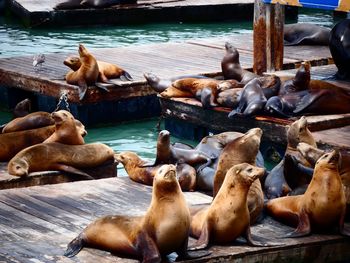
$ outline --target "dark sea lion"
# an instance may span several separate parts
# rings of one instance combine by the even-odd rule
[[[69,1],[64,1],[55,5],[55,6],[52,8],[56,10],[69,9],[73,9],[82,8],[81,4],[79,3],[83,0],[67,0]]]
[[[29,147],[17,153],[8,163],[8,170],[9,174],[22,177],[27,175],[32,172],[56,170],[91,177],[80,169],[96,167],[111,160],[114,160],[114,151],[106,145],[101,143],[95,143],[80,145],[67,145],[59,143],[41,143]]]
[[[79,86],[79,98],[81,101],[84,97],[88,87],[88,85],[94,85],[98,78],[99,74],[99,70],[97,62],[94,56],[81,44],[79,44],[79,56],[82,64],[80,68],[76,71],[72,71],[68,72],[66,76],[66,80],[68,84],[77,85]]]
[[[259,76],[249,71],[242,68],[240,64],[239,56],[239,52],[238,51],[231,43],[227,42],[225,44],[226,53],[223,58],[221,62],[221,67],[224,78],[225,79],[234,79],[242,83],[242,84],[246,84],[251,80],[254,78],[259,77]]]
[[[12,132],[26,130],[43,127],[46,126],[53,125],[54,123],[55,122],[50,113],[42,111],[38,111],[36,112],[30,113],[23,117],[19,117],[14,119],[8,123],[7,123],[3,129],[3,133],[7,133]]]
[[[31,102],[31,100],[27,98],[28,99],[25,99],[16,104],[16,105],[13,111],[13,118],[23,117],[27,115],[31,112],[32,107]]]
[[[55,132],[48,138],[43,142],[46,143],[58,142],[60,143],[72,145],[81,145],[85,143],[84,139],[79,128],[77,128],[75,119],[71,113],[65,110],[59,110],[59,111],[51,113],[51,117],[55,120]]]
[[[276,219],[282,221],[288,225],[297,226],[294,232],[287,234],[287,237],[298,237],[307,235],[314,231],[324,231],[330,229],[331,227],[338,226],[341,234],[350,236],[350,231],[344,228],[344,221],[346,206],[345,196],[338,168],[340,154],[336,151],[324,154],[317,162],[312,179],[304,195],[282,197],[270,200],[266,206],[268,212]]]
[[[310,72],[311,66],[310,62],[305,62],[301,64],[301,65],[298,69],[293,79],[286,80],[286,81],[282,83],[279,91],[279,95],[283,95],[287,93],[297,92],[298,91],[305,90],[308,88],[310,81],[311,77]]]
[[[136,182],[148,185],[153,185],[153,179],[158,170],[162,167],[162,164],[148,167],[143,167],[147,162],[141,159],[136,153],[132,152],[122,152],[118,154],[115,154],[115,158],[118,162],[122,163],[130,179]],[[182,191],[194,191],[196,187],[196,173],[195,169],[191,166],[185,163],[176,165],[176,172]]]
[[[154,90],[159,93],[163,92],[164,91],[171,86],[172,83],[177,80],[185,78],[197,78],[197,79],[201,78],[203,79],[208,78],[208,77],[200,75],[192,75],[178,76],[167,79],[162,79],[158,76],[152,73],[148,72],[143,74],[147,82],[151,87]]]
[[[204,249],[210,244],[226,244],[233,241],[240,236],[244,236],[250,245],[258,245],[251,239],[250,228],[250,215],[247,204],[248,200],[248,193],[252,183],[259,180],[258,178],[262,177],[265,172],[264,168],[259,168],[246,163],[235,165],[228,170],[223,183],[221,187],[210,206],[200,210],[193,214],[191,220],[191,227],[190,235],[199,239],[190,249]]]
[[[292,191],[292,190],[287,183],[284,176],[284,159],[282,159],[269,173],[265,180],[264,185],[264,193],[267,199],[271,199],[283,196],[285,196]]]
[[[20,151],[26,148],[35,144],[41,143],[51,135],[55,130],[55,125],[51,125],[40,128],[27,130],[8,133],[0,134],[0,161],[3,162],[8,161]]]
[[[170,142],[170,132],[166,130],[162,130],[158,135],[157,144],[157,150],[156,159],[154,165],[164,164],[186,163],[192,166],[199,165],[198,170],[200,170],[207,166],[211,164],[213,158],[214,160],[218,156],[209,156],[204,153],[199,151],[195,149],[184,149],[173,147]]]
[[[234,116],[238,115],[249,116],[253,116],[260,113],[264,108],[267,101],[261,86],[261,83],[258,78],[255,78],[248,82],[243,89],[240,96],[238,106],[229,113],[228,117],[230,118],[234,118]]]
[[[330,35],[329,42],[329,46],[331,54],[335,64],[338,69],[336,76],[341,79],[350,79],[350,70],[349,66],[350,62],[350,19],[344,19],[335,25],[332,29]]]
[[[217,168],[214,176],[213,185],[213,197],[215,197],[219,190],[224,180],[226,174],[229,169],[236,164],[245,163],[256,165],[256,160],[259,150],[262,133],[262,130],[259,128],[251,129],[243,135],[232,141],[226,144],[221,153],[219,159]],[[256,179],[252,184],[248,193],[248,208],[249,208],[251,224],[255,223],[260,214],[263,209],[264,197],[260,181]]]
[[[296,23],[294,24],[286,24],[284,27],[284,45],[288,46],[293,45],[323,45],[328,46],[331,29],[313,24],[307,23]]]
[[[163,165],[154,178],[151,204],[144,216],[134,216],[122,215],[106,216],[99,219],[90,224],[74,239],[68,245],[64,256],[72,257],[78,253],[84,247],[91,247],[106,250],[118,255],[136,258],[145,263],[154,262],[160,262],[163,257],[173,252],[178,254],[178,259],[182,259],[190,257],[187,251],[190,223],[190,213],[187,204],[176,177],[176,170],[174,165]],[[197,257],[205,256],[211,253],[197,254]]]
[[[97,62],[99,70],[99,74],[98,81],[105,83],[110,83],[109,79],[118,78],[119,78],[124,81],[128,81],[127,80],[131,81],[132,79],[131,75],[126,71],[119,66],[114,64],[98,60],[97,61]],[[81,64],[81,61],[79,57],[75,56],[70,56],[65,59],[63,63],[74,71],[76,71],[80,68]]]

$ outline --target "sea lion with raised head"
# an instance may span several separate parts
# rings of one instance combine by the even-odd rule
[[[81,170],[85,168],[91,168],[99,166],[111,160],[114,160],[114,150],[102,143],[95,143],[80,145],[68,145],[52,142],[54,143],[42,143],[28,147],[17,153],[8,163],[8,172],[12,175],[21,177],[26,176],[31,172],[55,170],[68,172],[69,173],[81,175],[90,178],[92,177]]]
[[[97,62],[94,56],[85,48],[83,44],[79,44],[79,56],[81,63],[81,67],[76,71],[71,71],[67,73],[65,78],[68,84],[78,85],[79,89],[79,99],[82,100],[87,92],[88,85],[94,85],[98,78],[99,74],[99,70]]]
[[[294,77],[294,78],[287,80],[281,84],[280,90],[279,91],[279,95],[283,95],[287,93],[290,93],[308,89],[311,78],[310,72],[311,68],[311,65],[309,61],[302,63],[300,67],[298,69]]]
[[[251,80],[254,78],[259,77],[259,76],[249,71],[242,68],[240,64],[239,56],[239,52],[238,51],[231,43],[227,42],[226,41],[225,46],[226,53],[224,56],[221,62],[221,67],[224,78],[225,79],[234,79],[242,83],[242,84],[246,84]]]
[[[162,166],[162,164],[154,166],[144,167],[147,162],[141,159],[136,153],[132,152],[120,152],[122,153],[115,154],[115,158],[118,162],[122,163],[130,179],[136,182],[148,185],[152,185],[154,176],[157,172]],[[177,177],[181,187],[182,191],[194,191],[196,187],[196,173],[195,169],[191,166],[184,163],[176,165],[176,171]]]
[[[348,236],[350,235],[350,231],[344,228],[344,221],[346,206],[345,196],[338,168],[340,154],[336,151],[332,151],[331,153],[327,153],[320,157],[316,164],[313,177],[306,191],[303,195],[281,197],[275,199],[269,200],[266,206],[267,211],[276,219],[293,226],[298,226],[294,231],[285,235],[288,237],[299,237],[307,235],[314,231],[324,231],[336,226],[338,226],[341,233]]]
[[[27,98],[23,100],[19,102],[18,102],[13,110],[13,118],[23,117],[31,113],[32,108],[31,101],[31,100]]]
[[[152,199],[149,208],[144,216],[132,216],[122,215],[106,216],[99,219],[90,224],[74,239],[68,245],[64,256],[71,257],[75,255],[84,247],[90,247],[102,249],[116,254],[139,259],[141,261],[146,263],[153,262],[160,262],[163,257],[173,252],[178,253],[178,259],[191,257],[187,251],[190,223],[190,213],[187,204],[176,177],[176,169],[174,165],[163,165],[157,172],[153,181]],[[201,257],[210,254],[206,252],[199,254],[197,253],[196,257]]]
[[[235,165],[228,170],[222,185],[210,206],[201,209],[192,215],[191,222],[191,228],[190,235],[199,239],[190,249],[205,249],[210,243],[215,244],[226,244],[233,241],[241,235],[245,237],[249,245],[258,245],[251,239],[250,228],[250,215],[247,204],[248,194],[250,188],[253,182],[258,181],[264,175],[265,170],[246,163]]]
[[[76,145],[81,145],[85,143],[82,135],[79,129],[76,124],[76,120],[71,113],[65,110],[59,110],[59,111],[51,113],[51,117],[55,120],[55,132],[48,138],[43,142],[46,143],[57,142],[65,144]]]

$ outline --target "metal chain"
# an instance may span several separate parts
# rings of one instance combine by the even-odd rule
[[[58,102],[55,110],[53,111],[55,111],[59,110],[61,105],[62,105],[62,102],[64,102],[64,107],[67,111],[71,112],[70,111],[68,100],[67,92],[65,90],[61,95]]]

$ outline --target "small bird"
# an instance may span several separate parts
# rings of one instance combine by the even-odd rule
[[[38,65],[42,66],[42,63],[46,62],[45,61],[45,55],[43,54],[38,54],[34,56],[33,59],[33,66],[36,67]]]

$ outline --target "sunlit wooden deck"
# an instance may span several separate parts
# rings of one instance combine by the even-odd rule
[[[146,212],[151,196],[151,187],[135,183],[125,177],[123,178],[101,179],[93,181],[84,181],[54,185],[38,186],[18,189],[0,190],[0,261],[10,262],[135,262],[134,260],[121,258],[100,250],[85,248],[76,257],[69,259],[63,256],[66,246],[85,226],[98,217],[105,215],[114,214],[140,215]],[[285,239],[280,237],[293,229],[276,222],[267,216],[262,223],[252,227],[253,238],[259,238],[267,242],[281,243],[281,246],[264,248],[246,246],[244,242],[236,243],[225,246],[215,246],[208,248],[213,253],[206,258],[190,261],[191,262],[234,262],[235,260],[247,262],[286,262],[292,260],[300,262],[309,262],[313,260],[332,262],[350,259],[350,253],[349,248],[350,240],[336,234],[324,235],[315,234],[308,237],[296,239]],[[211,197],[197,192],[185,193],[188,204],[196,204],[207,203],[211,202]]]

